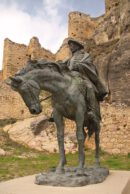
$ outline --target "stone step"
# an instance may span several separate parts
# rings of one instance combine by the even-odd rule
[[[0,185],[0,194],[46,194],[80,194],[78,193],[83,194],[130,194],[130,171],[110,171],[110,174],[106,180],[102,183],[96,184],[80,187],[58,187],[48,186],[38,185],[34,184],[35,176],[35,175],[28,176],[11,180],[5,182],[1,182]]]

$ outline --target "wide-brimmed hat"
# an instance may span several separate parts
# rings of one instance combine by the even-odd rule
[[[73,43],[74,43],[78,45],[82,48],[84,48],[84,44],[80,41],[76,40],[72,38],[71,37],[68,41],[68,44]]]

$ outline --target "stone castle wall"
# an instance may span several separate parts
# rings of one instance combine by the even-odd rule
[[[3,68],[2,72],[0,75],[1,80],[0,85],[0,119],[8,119],[12,118],[21,119],[27,118],[31,116],[20,95],[13,91],[12,90],[5,82],[5,80],[9,78],[8,77],[13,75],[19,70],[23,67],[29,58],[34,59],[43,59],[41,58],[48,59],[54,61],[56,56],[49,51],[41,47],[38,38],[34,37],[30,40],[30,42],[28,46],[21,44],[15,43],[8,39],[5,39],[4,44],[4,49]],[[1,76],[3,73],[3,77]]]
[[[32,115],[31,115],[29,111],[24,102],[19,94],[11,89],[5,82],[6,81],[2,81],[1,83],[0,81],[0,120],[8,120],[12,119],[21,120],[32,117],[36,117]],[[51,113],[51,106],[49,100],[45,101],[44,101],[40,104],[42,104],[45,110],[44,109],[44,114],[49,116]],[[49,94],[46,92],[42,92],[42,94],[40,94],[42,98],[45,97],[47,97]],[[43,114],[42,112],[41,114]]]
[[[71,55],[68,45],[67,40],[68,42],[68,38],[66,38],[63,42],[61,46],[57,52],[56,55],[56,61],[62,60],[63,61],[69,58]]]
[[[123,154],[128,155],[126,154],[130,153],[130,107],[124,106],[111,105],[106,103],[107,104],[102,105],[101,112],[102,110],[102,114],[101,133],[100,138],[101,144],[101,148],[111,154]]]
[[[14,74],[21,68],[23,67],[25,62],[27,59],[27,54],[26,56],[27,50],[27,49],[26,45],[22,44],[18,44],[13,42],[8,39],[5,39],[4,44],[4,49],[3,66],[3,79],[5,79]]]
[[[105,8],[107,13],[110,11],[112,11],[110,10],[116,7],[119,6],[119,5],[122,0],[105,0]]]
[[[69,58],[71,54],[68,47],[67,41],[70,37],[80,41],[84,42],[88,39],[92,39],[96,29],[99,25],[103,19],[102,16],[97,18],[92,18],[88,15],[84,13],[82,13],[75,11],[77,12],[73,12],[69,13],[68,20],[68,38],[66,38],[63,42],[63,43],[59,49],[56,54],[56,60],[63,60]]]
[[[48,59],[54,61],[55,61],[55,53],[54,55],[51,51],[44,49],[46,48],[42,48],[40,43],[39,42],[38,38],[37,37],[33,37],[30,41],[30,42],[27,48],[27,53],[29,57],[30,55],[31,59]]]
[[[101,126],[100,139],[100,143],[101,149],[111,154],[121,154],[128,155],[126,154],[130,153],[130,109],[129,107],[121,106],[113,105],[115,104],[102,103],[101,108],[102,117]],[[91,148],[95,149],[94,136],[93,134],[93,136],[90,140],[86,139],[86,145]]]
[[[34,37],[30,40],[30,42],[28,46],[25,46],[27,45],[15,43],[8,39],[5,39],[4,44],[4,49],[3,66],[3,79],[5,79],[12,75],[14,75],[17,71],[23,67],[29,58],[34,59],[39,59],[43,58],[46,59],[55,60],[55,55],[53,54],[49,51],[41,47],[40,43],[39,42],[38,38]]]
[[[77,12],[71,12],[69,15],[68,33],[68,36],[73,38],[80,39],[84,40],[87,39],[91,38],[95,31],[96,26],[97,28],[98,22],[101,20],[99,19],[92,19],[90,16],[83,13]]]
[[[31,115],[25,105],[19,94],[11,90],[11,89],[8,85],[4,83],[0,83],[0,120],[4,120],[6,119],[8,120],[13,118],[14,119],[15,117],[16,121],[18,119],[22,119],[26,118],[31,117]]]
[[[0,71],[0,81],[4,80],[3,79],[3,71]]]

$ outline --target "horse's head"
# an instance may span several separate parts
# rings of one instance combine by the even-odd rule
[[[40,92],[40,88],[38,84],[33,80],[29,79],[31,80],[23,80],[25,79],[21,76],[13,76],[15,77],[10,77],[11,81],[10,86],[11,84],[12,89],[16,91],[20,94],[26,105],[28,107],[31,114],[37,114],[41,113],[42,109],[40,103],[39,96]]]

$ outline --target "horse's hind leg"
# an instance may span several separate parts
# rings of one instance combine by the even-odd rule
[[[96,124],[95,135],[95,147],[96,145],[95,154],[95,165],[96,167],[100,166],[99,153],[99,146],[100,140],[99,136],[100,130],[100,124],[98,123]]]
[[[84,129],[84,112],[82,108],[81,110],[81,106],[76,115],[76,123],[77,131],[76,131],[78,143],[79,160],[79,166],[77,172],[78,173],[83,173],[84,163],[85,165],[85,159],[84,144],[85,140]]]
[[[89,133],[88,134],[90,138],[92,134],[95,133],[95,167],[98,167],[100,165],[99,156],[99,146],[100,140],[99,136],[100,130],[100,121],[96,119],[91,120],[88,122],[90,122],[88,126],[89,130]]]
[[[57,167],[56,172],[57,173],[63,173],[64,171],[64,165],[66,164],[66,160],[64,146],[64,126],[63,117],[58,111],[54,110],[53,114],[54,116],[54,120],[56,124],[57,130],[57,137],[59,149],[60,155],[60,161]]]

